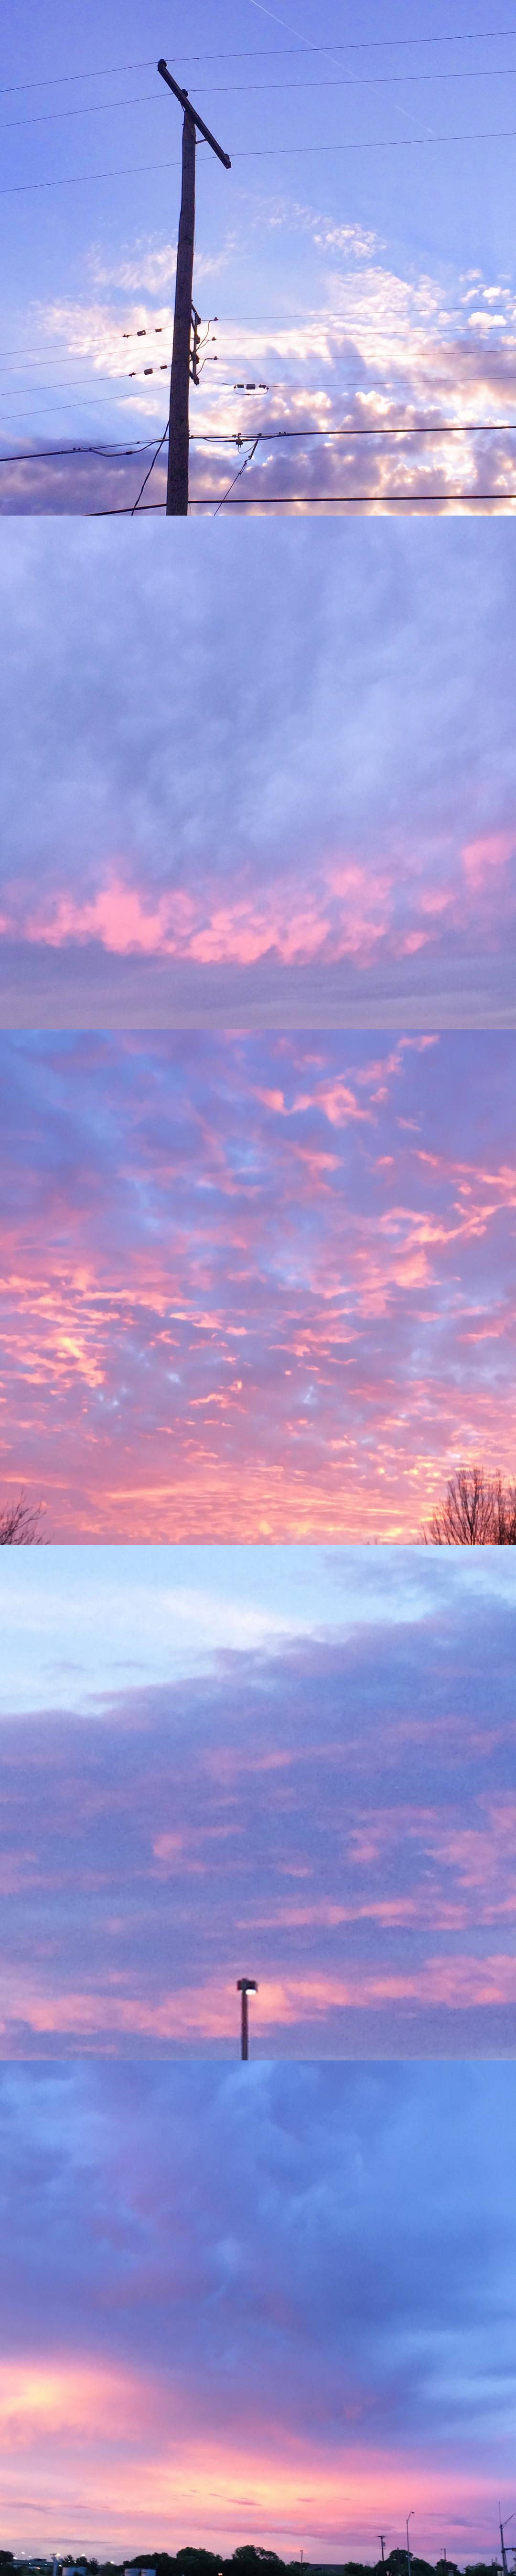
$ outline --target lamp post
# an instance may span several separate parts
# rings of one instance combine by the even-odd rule
[[[248,1999],[249,1993],[258,1993],[258,1987],[256,1981],[246,1977],[237,1980],[237,1991],[241,1996],[241,2060],[247,2060],[249,2055]]]
[[[406,2520],[406,2534],[407,2556],[407,2576],[411,2576],[411,2557],[409,2539],[409,2521],[413,2517],[415,2509],[412,2508]]]

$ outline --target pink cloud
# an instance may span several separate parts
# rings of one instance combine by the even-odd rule
[[[30,941],[41,941],[51,946],[62,947],[73,941],[99,940],[109,951],[122,955],[137,950],[148,955],[164,949],[170,954],[187,937],[194,914],[193,902],[187,894],[179,892],[173,898],[165,897],[153,909],[138,890],[130,887],[121,876],[114,875],[91,901],[82,904],[64,896],[47,916],[37,915],[27,923],[25,934]],[[171,936],[171,921],[175,929]]]
[[[486,901],[513,849],[515,837],[506,831],[475,838],[454,856],[447,854],[444,882],[432,882],[432,861],[416,868],[410,847],[398,849],[395,860],[381,870],[371,863],[321,856],[302,864],[302,873],[278,869],[272,884],[243,890],[237,874],[215,899],[209,877],[198,877],[193,891],[188,887],[150,890],[130,880],[124,860],[106,866],[105,881],[86,899],[65,890],[30,910],[30,897],[13,885],[10,908],[0,921],[0,935],[19,937],[57,949],[97,941],[112,955],[183,959],[200,966],[221,965],[248,969],[272,954],[286,966],[310,962],[328,955],[365,970],[381,950],[397,959],[415,957],[427,944],[443,936],[448,915],[455,932],[475,936],[470,902],[477,895],[484,936],[486,928]]]
[[[490,876],[491,871],[499,871],[507,864],[515,847],[515,835],[506,831],[479,837],[465,845],[463,852],[463,862],[468,884],[475,889],[481,890]]]

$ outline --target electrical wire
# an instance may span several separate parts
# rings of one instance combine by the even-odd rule
[[[387,424],[357,425],[350,423],[343,426],[322,428],[306,425],[299,428],[261,429],[258,435],[269,443],[281,439],[326,438],[351,438],[405,436],[431,437],[469,432],[505,432],[516,435],[516,419],[511,423],[499,421],[475,421],[440,422],[433,424]],[[191,433],[191,443],[199,443],[220,438],[225,434],[215,431]],[[236,433],[225,433],[229,437]]]
[[[0,373],[8,375],[11,371],[11,363],[14,359],[19,358],[19,374],[27,369],[36,370],[45,363],[58,363],[64,359],[70,364],[82,364],[90,354],[92,369],[99,351],[94,348],[89,352],[83,349],[63,349],[62,344],[57,346],[53,357],[51,343],[50,350],[30,352],[24,347],[5,352],[0,359]],[[467,328],[466,350],[471,353],[481,352],[484,357],[490,350],[497,356],[513,352],[514,340],[511,334],[516,328],[516,311],[512,314],[489,315],[489,342],[483,333],[476,335]],[[317,316],[308,311],[305,315],[276,317],[276,329],[288,331],[291,323],[297,321],[309,326],[312,320],[327,324],[329,329],[351,337],[354,328],[362,343],[377,337],[377,327],[374,322],[358,321],[354,324],[346,321],[345,314],[325,312]],[[469,316],[462,308],[449,308],[445,319],[452,329],[452,339],[445,339],[444,330],[440,329],[439,346],[446,348],[452,347],[461,322],[468,326]],[[259,322],[274,322],[274,317],[246,316],[240,317],[223,317],[220,326],[226,332],[243,328],[245,323],[254,327]],[[122,334],[128,342],[138,337],[165,336],[167,325],[153,327],[150,323],[143,331]],[[114,383],[126,381],[139,371],[125,370],[108,377]],[[216,382],[212,380],[212,392],[219,390],[222,384],[234,385],[234,380],[218,377]],[[278,380],[268,380],[267,390],[277,389],[288,381],[283,377]],[[249,359],[234,357],[233,364],[266,363],[261,359]],[[142,365],[141,374],[160,371],[159,362],[156,357],[150,369]],[[365,391],[365,379],[346,391]],[[504,339],[498,340],[493,336],[496,327],[504,332]],[[39,385],[38,390],[52,390],[56,380],[49,385]],[[262,389],[256,382],[247,388],[254,391]],[[108,380],[107,376],[94,376],[95,382]],[[220,362],[231,364],[231,341],[230,354]],[[382,330],[382,338],[387,339],[387,324]],[[308,350],[307,355],[319,355],[316,349]],[[424,325],[416,322],[415,329],[421,331]],[[396,351],[398,343],[394,332],[393,344]],[[282,352],[280,347],[274,354],[281,357]],[[170,352],[164,364],[170,364]],[[439,317],[434,315],[431,319],[439,321]]]
[[[242,464],[227,490],[218,503],[214,515],[216,516],[218,512],[224,505],[247,466],[251,463],[258,444],[257,438],[249,456],[245,457]]]
[[[434,83],[438,81],[454,81],[506,79],[516,74],[516,64],[502,67],[416,73],[353,75],[346,79],[266,82],[209,85],[205,94],[209,98],[215,96],[279,94],[296,90],[311,97],[315,91],[322,89],[332,91],[343,88],[348,92],[354,88]],[[114,111],[146,103],[164,105],[163,94],[153,91],[114,101],[93,102],[60,110],[42,112],[36,116],[9,120],[0,125],[0,131],[9,132],[32,128],[36,124]]]
[[[96,445],[80,444],[65,448],[53,448],[47,451],[37,450],[10,452],[0,456],[0,466],[14,462],[27,462],[32,463],[57,459],[69,459],[77,455],[94,455],[110,462],[117,462],[137,453],[140,455],[158,442],[149,439],[145,441],[136,441],[129,447],[119,446],[102,448]]]
[[[297,153],[311,156],[336,153],[352,153],[431,148],[481,141],[485,143],[506,139],[516,139],[516,129],[490,129],[441,135],[428,134],[371,141],[335,142],[314,145],[296,143],[286,147],[273,146],[232,149],[232,161],[255,158],[296,157]],[[12,183],[0,189],[0,198],[13,194],[43,192],[53,188],[62,188],[91,183],[98,185],[102,181],[129,175],[147,175],[179,167],[178,159],[157,164],[127,165],[114,170],[92,172],[28,183]]]
[[[232,159],[267,157],[290,157],[298,151],[305,153],[339,152],[397,150],[431,145],[436,146],[465,142],[516,139],[515,129],[492,129],[443,135],[425,134],[407,138],[396,137],[369,142],[326,143],[321,145],[294,144],[289,147],[255,147],[244,150],[232,150]]]
[[[310,494],[254,496],[251,500],[227,501],[227,508],[274,508],[278,510],[287,506],[304,506],[308,513],[313,506],[323,506],[332,512],[336,505],[382,507],[390,506],[419,507],[423,504],[466,502],[470,505],[506,507],[508,502],[516,502],[516,491],[503,494],[485,493],[473,493],[466,489],[452,492],[408,494],[399,492],[394,493],[330,494],[319,496]],[[217,495],[199,496],[192,494],[189,501],[190,509],[213,507],[216,515],[221,504]],[[115,506],[81,514],[89,518],[117,515],[132,515],[132,504]],[[164,501],[159,503],[144,504],[142,508],[156,511],[167,509]]]
[[[109,382],[113,388],[118,385],[127,385],[128,379],[125,374],[111,376],[108,372],[91,377],[87,376],[82,379],[63,379],[43,384],[37,388],[39,394],[43,392],[67,390],[72,388],[75,392],[90,384],[94,394],[97,384]],[[0,388],[0,402],[9,399],[16,403],[19,397],[23,397],[24,392],[36,388],[23,386],[6,387]],[[146,372],[156,374],[160,371],[165,371],[171,361],[166,361],[161,370],[157,367]],[[139,378],[135,372],[135,381],[142,383],[144,370]]]
[[[144,479],[141,489],[133,506],[132,515],[134,515],[140,504],[143,492],[145,488],[162,447],[167,436],[169,424],[168,419],[165,427]]]
[[[404,38],[385,37],[381,39],[338,42],[332,47],[335,53],[362,52],[368,50],[403,49],[433,44],[510,40],[516,35],[516,28],[464,31],[442,35],[431,34]],[[106,66],[91,70],[44,77],[27,83],[17,83],[0,87],[0,96],[23,93],[47,86],[67,85],[78,80],[101,78],[153,67],[153,58],[140,58],[135,62]],[[301,45],[218,50],[215,54],[203,53],[174,56],[178,64],[227,60],[272,59],[283,56],[293,57],[303,53],[322,54],[326,48],[308,43]]]
[[[177,159],[158,164],[134,165],[125,166],[115,170],[94,172],[30,183],[16,183],[0,188],[0,198],[15,193],[29,193],[45,191],[53,187],[60,188],[90,183],[97,184],[101,180],[130,175],[141,175],[179,168],[181,162]]]
[[[467,433],[516,435],[516,420],[511,423],[500,421],[438,423],[434,424],[376,424],[356,427],[352,423],[342,427],[321,429],[308,424],[301,428],[273,430],[263,427],[253,441],[253,454],[259,440],[268,446],[280,440],[326,439],[330,441],[345,437],[351,441],[361,438],[422,437],[432,438]],[[81,455],[95,455],[114,462],[142,452],[153,446],[158,453],[167,434],[168,424],[161,438],[135,442],[130,446],[119,445],[108,448],[89,443],[77,443],[69,448],[10,452],[0,457],[0,467],[8,463],[27,461],[31,463]],[[209,443],[237,446],[244,443],[239,432],[214,430],[190,433],[190,445]]]

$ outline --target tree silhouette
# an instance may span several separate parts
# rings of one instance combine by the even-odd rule
[[[449,1479],[444,1500],[438,1505],[422,1535],[422,1544],[453,1546],[472,1545],[516,1545],[516,1485],[504,1483],[499,1473],[489,1477],[480,1465],[463,1466]]]
[[[44,1544],[43,1536],[40,1525],[44,1506],[40,1503],[35,1508],[26,1503],[24,1494],[22,1491],[18,1498],[4,1506],[0,1511],[0,1546],[15,1544],[19,1545]]]

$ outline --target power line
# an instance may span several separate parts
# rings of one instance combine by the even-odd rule
[[[405,38],[386,37],[382,39],[338,42],[331,47],[334,53],[362,52],[368,50],[406,49],[435,44],[510,40],[516,35],[516,28],[503,28],[498,30],[473,30],[443,35],[432,34]],[[130,63],[98,67],[91,70],[44,77],[32,82],[11,84],[0,88],[0,96],[23,93],[49,86],[68,85],[75,81],[108,77],[155,66],[153,57],[139,59]],[[301,45],[220,50],[215,53],[201,53],[175,56],[176,62],[184,64],[228,60],[272,59],[308,53],[317,55],[326,53],[325,47],[309,43]]]
[[[322,428],[309,426],[272,430],[262,429],[259,436],[268,441],[284,438],[302,438],[308,436],[315,438],[398,436],[429,436],[456,434],[465,432],[506,431],[516,435],[516,421],[509,423],[505,422],[473,421],[439,422],[432,424],[384,424],[380,422],[369,425],[357,425],[350,423],[343,426]],[[192,434],[197,439],[211,437],[216,439],[218,432]]]
[[[13,462],[27,461],[31,463],[59,459],[69,459],[77,455],[94,455],[110,462],[117,462],[136,454],[141,455],[152,446],[157,446],[158,440],[135,441],[130,447],[104,447],[79,443],[67,448],[53,448],[47,451],[37,450],[9,452],[0,457],[0,466]]]
[[[19,396],[23,397],[25,390],[51,391],[66,390],[73,388],[75,392],[91,384],[93,395],[97,384],[108,382],[114,387],[127,384],[131,379],[125,374],[110,374],[109,369],[106,373],[85,377],[81,379],[69,379],[55,380],[42,384],[36,388],[21,386],[6,386],[0,389],[0,403],[7,399],[12,400],[15,404]],[[142,371],[139,377],[134,370],[134,381],[141,383],[145,374],[149,375],[167,371],[169,362],[165,361],[159,366]],[[225,389],[221,382],[221,390]]]
[[[29,193],[42,191],[54,187],[65,187],[89,183],[98,184],[99,180],[114,178],[129,175],[140,175],[178,168],[181,164],[176,159],[159,164],[141,165],[128,165],[113,171],[101,171],[74,175],[69,177],[30,183],[16,183],[0,189],[0,196],[15,193]]]
[[[206,96],[261,95],[264,91],[269,97],[298,89],[301,95],[311,96],[320,89],[334,91],[341,88],[348,92],[357,87],[417,85],[446,81],[481,81],[507,78],[516,74],[516,64],[494,68],[447,70],[399,73],[392,75],[352,75],[346,78],[294,81],[239,83],[209,85]],[[36,116],[4,121],[0,128],[7,133],[31,128],[36,124],[104,113],[145,103],[157,104],[161,95],[154,91],[150,93],[140,93],[114,101],[93,102],[60,110],[46,111]]]
[[[15,417],[22,419],[45,416],[58,409],[61,415],[63,410],[75,409],[75,405],[52,404],[39,407],[24,407],[21,398],[19,406],[15,411]],[[111,407],[111,396],[90,397],[96,409],[103,407]]]
[[[270,435],[289,436],[370,435],[396,425],[380,420],[373,424],[350,421],[343,424],[316,424],[311,430],[309,424],[298,425],[294,428],[282,425]],[[432,435],[441,430],[457,431],[462,430],[516,429],[516,422],[486,420],[479,422],[460,417],[454,420],[419,424],[401,423],[397,425],[400,433]],[[96,387],[100,383],[108,381],[113,388],[126,381],[120,377],[100,376],[92,379],[64,380],[38,388],[38,392],[74,389],[74,394],[85,387],[90,388],[86,399],[99,407],[109,403],[110,397],[97,397]],[[0,394],[0,413],[4,401],[10,401],[15,414],[21,418],[37,417],[55,409],[70,409],[74,406],[48,405],[24,406],[25,387],[7,387]],[[324,388],[317,387],[311,388],[283,379],[266,388],[283,394],[296,393],[302,398],[315,393],[324,393]],[[370,389],[365,386],[341,389],[332,387],[333,400],[341,393],[344,400],[352,399],[356,395],[367,399],[370,391],[385,391],[384,385]],[[237,389],[230,380],[219,379],[215,391],[220,402]],[[218,437],[223,434],[216,428],[201,435]],[[168,372],[165,361],[161,368],[146,373]],[[143,377],[134,379],[139,384],[143,383]],[[120,402],[121,396],[114,395],[115,402]],[[256,402],[261,391],[256,388]]]
[[[327,440],[402,437],[406,438],[447,436],[461,434],[516,434],[516,421],[509,423],[504,421],[460,422],[440,422],[432,424],[390,424],[376,423],[366,426],[351,423],[338,427],[320,428],[307,424],[301,428],[272,430],[265,427],[258,434],[260,442],[268,446],[281,440],[323,439]],[[0,466],[11,462],[26,461],[33,463],[81,455],[97,455],[109,461],[117,461],[163,444],[163,438],[149,439],[131,444],[101,448],[91,443],[75,443],[69,448],[55,448],[48,450],[13,451],[0,456]],[[246,443],[236,431],[223,432],[216,430],[190,433],[190,444],[240,445]]]
[[[167,437],[169,423],[167,418],[165,428],[155,449],[155,453],[148,468],[139,492],[133,506],[132,515],[134,515],[141,502],[143,493],[145,489],[151,473]]]
[[[435,146],[483,140],[516,139],[515,129],[491,129],[471,133],[461,132],[448,135],[420,135],[409,138],[394,137],[371,142],[349,142],[318,145],[295,144],[289,147],[256,147],[244,150],[233,150],[231,158],[282,157],[295,155],[297,151],[305,153],[396,150],[430,145]]]
[[[353,334],[344,312],[308,309],[304,312],[276,316],[258,315],[217,317],[220,330],[227,332],[267,322],[280,331],[288,332],[291,324],[301,322],[307,327],[313,322],[315,326],[328,325],[335,333],[339,330],[349,337]],[[37,343],[34,353],[22,345],[4,352],[0,359],[0,371],[10,373],[10,361],[19,357],[21,368],[37,369],[44,363],[59,363],[65,355],[67,363],[80,364],[89,356],[93,368],[96,355],[105,354],[98,349],[64,349],[62,342],[38,349]],[[508,316],[503,312],[486,314],[485,319],[489,321],[490,335],[489,346],[497,356],[513,351],[514,342],[507,330],[507,324],[516,323],[516,311]],[[441,323],[440,342],[445,348],[450,345],[444,338],[444,324],[457,329],[463,323],[470,326],[467,308],[449,306],[445,315],[432,314],[427,317],[429,324]],[[165,336],[167,325],[155,326],[149,323],[145,328],[122,334],[123,338],[131,342],[137,337]],[[469,352],[481,351],[485,357],[489,352],[488,344],[483,336],[470,331],[468,326],[466,347]],[[360,319],[353,324],[362,341],[369,337],[377,338],[377,325],[366,319]],[[495,341],[492,330],[497,327],[504,330],[506,336],[503,341]],[[210,385],[212,394],[219,390],[224,380],[220,377]],[[142,367],[141,374],[160,371],[157,358],[151,369]],[[126,373],[114,374],[110,380],[114,383],[126,381]],[[424,326],[425,318],[415,316],[415,327],[421,330]],[[274,381],[274,389],[286,381],[283,377]],[[106,336],[114,339],[120,336],[114,329]],[[397,346],[396,332],[391,327],[395,350]],[[233,363],[252,363],[241,359],[234,359]],[[364,383],[350,390],[364,390]],[[387,338],[387,324],[383,329],[382,337]],[[106,377],[98,377],[95,381],[107,381]],[[128,371],[128,380],[134,371]],[[57,354],[52,354],[53,345]],[[230,363],[229,356],[225,362]]]
[[[298,154],[356,153],[441,147],[456,144],[516,138],[516,129],[490,129],[452,134],[387,138],[380,141],[338,142],[313,145],[297,143],[287,147],[269,146],[232,150],[231,160],[268,157],[294,157]],[[130,175],[144,175],[179,167],[177,160],[158,164],[128,165],[115,170],[93,172],[29,183],[14,183],[0,189],[0,198],[15,193],[31,193],[91,183],[98,185],[99,181]]]
[[[516,491],[502,494],[484,493],[472,493],[468,488],[454,492],[444,491],[437,493],[422,492],[414,494],[398,491],[394,493],[331,494],[317,495],[302,493],[291,495],[255,495],[246,500],[227,501],[222,505],[234,509],[270,508],[304,505],[308,511],[314,506],[323,506],[332,512],[339,503],[350,507],[367,505],[376,506],[398,505],[419,507],[423,504],[466,502],[470,505],[506,507],[508,501],[516,501]],[[86,517],[100,517],[116,515],[132,515],[132,504],[127,504],[84,513]],[[190,508],[220,507],[220,495],[198,496],[191,494]],[[143,509],[166,510],[165,500],[159,503],[143,504]]]

